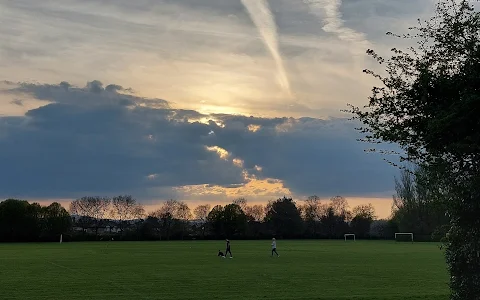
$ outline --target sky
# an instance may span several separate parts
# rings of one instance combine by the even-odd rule
[[[405,33],[418,19],[432,15],[435,1],[393,0],[105,0],[2,0],[0,7],[0,198],[18,198],[41,201],[60,200],[64,202],[87,195],[111,196],[130,193],[149,208],[169,199],[185,200],[192,205],[203,203],[225,203],[237,197],[245,197],[252,203],[263,202],[286,195],[300,200],[314,194],[326,199],[340,194],[355,204],[372,202],[382,218],[389,215],[397,170],[384,161],[384,156],[363,152],[373,146],[356,141],[361,136],[354,128],[359,125],[342,112],[348,103],[361,106],[367,104],[371,88],[379,83],[361,72],[366,68],[379,68],[364,52],[370,47],[385,55],[393,46],[405,46],[408,42],[385,36],[386,31]],[[395,149],[394,145],[383,145],[388,149]]]

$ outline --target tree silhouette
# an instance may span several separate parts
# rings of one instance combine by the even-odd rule
[[[369,237],[370,227],[375,218],[375,210],[372,204],[363,204],[365,205],[360,205],[353,208],[352,213],[353,218],[350,224],[351,229],[358,237],[362,238]]]
[[[223,210],[223,220],[225,233],[228,238],[231,238],[235,236],[243,236],[245,233],[247,222],[247,218],[244,212],[240,206],[232,203],[233,204],[226,205]]]
[[[183,239],[185,235],[187,228],[188,222],[192,217],[191,211],[189,207],[185,202],[181,201],[179,202],[178,202],[175,210],[174,217],[180,221],[181,233],[181,239]]]
[[[207,217],[208,223],[212,230],[214,234],[217,238],[226,236],[225,235],[224,230],[224,208],[220,205],[216,205],[210,212]]]
[[[168,241],[170,238],[175,221],[175,219],[178,215],[177,210],[178,210],[179,202],[175,200],[169,200],[164,202],[160,208],[156,211],[150,215],[158,219],[164,236],[165,236]]]
[[[445,215],[446,206],[444,200],[445,195],[440,195],[438,184],[425,167],[420,166],[412,170],[405,169],[401,170],[401,175],[399,179],[395,179],[395,187],[396,193],[393,198],[392,219],[398,226],[401,231],[412,232],[417,236],[428,236],[441,230],[450,221]],[[441,236],[435,239],[441,239]]]
[[[265,219],[272,229],[277,237],[289,238],[293,238],[302,234],[303,228],[303,223],[300,212],[292,198],[288,198],[284,197],[282,198],[270,203],[267,207],[268,211]]]
[[[110,211],[111,217],[118,221],[118,226],[122,234],[126,226],[128,226],[128,221],[134,220],[143,217],[145,213],[143,206],[138,203],[132,196],[128,195],[118,196],[112,198],[112,207]]]
[[[247,199],[246,199],[242,197],[240,198],[238,198],[233,201],[233,204],[235,204],[239,206],[245,213],[247,208],[248,203]]]
[[[373,88],[369,103],[363,108],[350,106],[352,114],[365,125],[360,130],[366,134],[364,141],[376,143],[387,142],[397,143],[405,152],[400,155],[402,160],[407,160],[426,167],[434,178],[439,178],[442,191],[448,200],[446,208],[451,220],[451,225],[446,244],[446,257],[450,272],[451,300],[458,300],[480,299],[480,209],[480,124],[478,116],[480,115],[480,45],[480,15],[468,1],[442,0],[437,5],[436,14],[430,20],[420,21],[418,26],[410,28],[414,32],[403,37],[417,40],[417,46],[404,50],[393,48],[393,56],[389,59],[384,59],[372,50],[367,52],[381,64],[385,66],[387,75],[383,76],[371,70],[364,71],[380,80],[382,86]]]
[[[8,241],[35,241],[40,233],[39,218],[41,211],[40,205],[35,203],[31,205],[26,201],[12,199],[8,199],[0,203],[0,228],[1,230],[0,234],[1,240]]]
[[[30,204],[26,201],[13,199],[8,199],[0,203],[0,242],[21,242],[44,241],[58,241],[60,234],[65,234],[70,232],[72,223],[70,215],[60,204],[55,202],[46,207],[43,207],[37,203]]]
[[[352,213],[353,217],[359,217],[367,219],[371,219],[372,221],[376,218],[375,209],[371,203],[367,204],[362,204],[357,206],[353,208]]]
[[[95,235],[98,236],[98,230],[102,225],[109,211],[109,208],[111,201],[109,198],[96,196],[98,197],[83,197],[79,199],[72,201],[70,205],[70,213],[83,217],[83,220],[87,220],[84,218],[88,218],[92,227],[93,227],[95,231]]]
[[[59,203],[55,202],[42,209],[43,213],[43,229],[46,235],[58,239],[61,234],[65,234],[71,229],[72,221],[70,215]]]
[[[258,205],[248,206],[246,208],[246,212],[244,213],[248,216],[247,217],[256,222],[260,222],[264,220],[265,216],[265,207],[262,205],[260,205],[256,204]]]
[[[349,211],[349,206],[348,202],[344,197],[340,196],[335,196],[330,199],[330,206],[333,210],[335,215],[338,216],[342,217],[345,221],[350,221],[351,217],[351,215]]]
[[[197,219],[200,220],[202,228],[202,238],[205,238],[206,227],[207,219],[209,213],[211,209],[211,206],[208,204],[204,204],[206,205],[201,205],[196,207],[194,210],[194,214]]]
[[[315,195],[308,197],[304,202],[300,209],[301,209],[302,215],[305,222],[306,227],[307,235],[311,235],[315,236],[317,235],[318,225],[322,215],[322,205],[321,201],[319,197]]]

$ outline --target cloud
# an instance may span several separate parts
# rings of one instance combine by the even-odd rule
[[[254,34],[252,20],[239,0],[137,0],[72,0],[60,2],[18,0],[0,2],[0,19],[9,25],[0,28],[0,78],[11,82],[0,82],[0,165],[11,170],[0,178],[0,192],[10,196],[55,197],[67,198],[92,194],[131,193],[143,199],[165,199],[191,196],[208,199],[253,193],[267,198],[278,193],[358,196],[367,195],[390,195],[394,171],[377,156],[362,153],[369,146],[356,142],[357,134],[340,110],[348,103],[364,105],[375,81],[362,74],[362,69],[373,67],[370,60],[361,61],[354,53],[363,54],[366,40],[382,55],[394,46],[405,45],[406,41],[385,37],[385,31],[405,32],[420,17],[428,17],[433,11],[434,1],[358,0],[329,1],[318,7],[316,15],[302,1],[280,0],[270,1],[271,20],[263,25],[265,35]],[[279,87],[275,76],[280,58],[290,87],[295,93],[295,102]],[[272,61],[272,54],[265,50],[265,37],[279,55]],[[30,83],[39,78],[48,83],[64,82],[60,84]],[[323,28],[325,19],[329,25],[327,33]]]
[[[24,83],[19,84],[12,88],[3,89],[4,93],[15,95],[26,96],[30,95],[34,98],[42,101],[66,104],[88,107],[100,105],[102,106],[109,105],[117,105],[129,107],[134,106],[146,106],[158,108],[169,108],[167,101],[159,99],[144,98],[128,94],[134,92],[129,88],[126,89],[121,86],[113,84],[105,86],[97,80],[86,83],[86,86],[81,88],[72,86],[70,83],[64,81],[57,85],[46,84]],[[11,86],[13,83],[4,83]],[[68,94],[68,97],[64,96]]]
[[[20,99],[15,99],[13,100],[9,103],[14,104],[18,106],[23,106],[23,101]]]
[[[0,197],[69,198],[92,194],[97,195],[130,193],[142,199],[163,199],[181,196],[194,191],[200,196],[199,187],[221,190],[223,194],[235,195],[247,192],[267,196],[287,190],[298,195],[318,194],[323,195],[389,195],[395,171],[377,156],[363,153],[365,146],[356,142],[357,133],[353,130],[354,124],[344,119],[286,118],[264,118],[225,114],[205,115],[192,110],[171,109],[167,100],[140,97],[118,85],[104,85],[98,81],[92,81],[83,87],[77,87],[66,82],[58,84],[43,84],[21,83],[4,90],[2,94],[12,97],[29,96],[44,102],[43,106],[30,110],[23,116],[0,117],[0,164],[5,171],[0,174]]]
[[[311,9],[312,13],[323,19],[324,27],[323,25],[323,30],[327,32],[336,34],[341,40],[362,44],[362,46],[368,46],[368,42],[364,34],[355,30],[351,28],[345,27],[340,10],[341,0],[303,0]]]
[[[302,118],[260,119],[231,116],[225,116],[222,120],[224,128],[213,129],[218,137],[219,146],[231,152],[233,156],[241,157],[245,168],[252,170],[259,166],[262,170],[261,174],[267,178],[277,178],[283,180],[286,186],[297,194],[342,194],[346,195],[383,193],[383,196],[390,191],[392,176],[394,171],[389,166],[384,166],[378,156],[365,154],[363,150],[367,145],[356,142],[357,134],[353,129],[356,124],[341,118],[324,120],[311,118]],[[240,129],[248,127],[250,123],[261,127],[254,132]]]
[[[288,96],[292,96],[292,93],[289,80],[287,74],[279,48],[278,41],[277,27],[275,23],[275,19],[271,11],[267,0],[242,0],[242,3],[246,8],[251,18],[261,35],[266,47],[268,48],[277,66],[277,78],[280,85],[284,90]]]
[[[303,0],[308,6],[313,14],[320,18],[323,22],[323,26],[322,28],[325,32],[334,34],[336,36],[341,40],[352,44],[352,55],[363,58],[366,50],[367,49],[371,49],[372,44],[367,39],[365,34],[345,26],[342,14],[340,11],[340,7],[342,3],[342,0]],[[359,60],[363,64],[363,59]]]
[[[271,11],[275,18],[279,52],[291,87],[299,104],[285,95],[284,90],[279,89],[275,75],[277,66],[262,42],[262,37],[253,33],[251,20],[239,0],[165,0],[161,1],[99,0],[40,1],[16,0],[0,2],[0,19],[10,26],[0,26],[0,78],[20,82],[41,78],[44,82],[58,82],[65,80],[78,86],[94,77],[104,82],[114,82],[119,85],[131,87],[147,98],[163,97],[170,100],[171,107],[198,111],[204,113],[235,113],[273,117],[277,116],[312,117],[338,116],[347,102],[362,105],[370,93],[372,82],[361,70],[369,64],[357,64],[352,54],[352,44],[322,30],[322,19],[316,18],[301,1],[281,0],[270,1]],[[342,16],[343,26],[364,34],[377,50],[387,50],[401,41],[388,39],[384,33],[389,30],[402,31],[416,22],[416,18],[433,9],[432,1],[367,0],[363,1],[344,0],[338,11]],[[20,115],[34,106],[33,102],[25,102],[23,108],[0,99],[0,113]],[[354,51],[365,52],[359,46]]]

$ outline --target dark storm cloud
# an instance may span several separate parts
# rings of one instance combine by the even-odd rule
[[[262,166],[262,176],[282,179],[294,193],[328,195],[340,194],[345,195],[360,195],[381,194],[386,196],[392,187],[392,179],[396,170],[384,163],[379,155],[366,154],[363,150],[367,145],[355,141],[359,136],[354,130],[355,124],[344,119],[321,120],[312,118],[290,119],[261,119],[227,116],[223,117],[226,127],[214,129],[219,145],[245,160],[245,168],[252,168],[256,165]],[[240,129],[242,124],[246,127],[250,124],[259,124],[263,127],[254,133]]]
[[[280,118],[271,119],[228,115],[205,116],[195,111],[169,109],[166,101],[158,99],[146,99],[120,93],[123,87],[111,85],[104,88],[100,82],[92,81],[82,88],[74,87],[65,82],[57,85],[22,84],[7,91],[11,94],[28,94],[51,103],[39,108],[31,110],[23,117],[0,117],[0,163],[3,171],[0,176],[0,196],[19,195],[33,197],[76,197],[86,193],[101,194],[130,192],[141,198],[149,196],[152,188],[165,188],[187,185],[206,184],[230,187],[244,183],[243,170],[204,147],[220,146],[245,162],[245,168],[260,178],[280,178],[294,193],[309,194],[325,194],[362,195],[385,192],[391,189],[394,170],[376,156],[363,153],[364,145],[357,143],[353,124],[343,119],[322,120],[309,118],[296,119]],[[187,120],[203,118],[209,117],[223,123],[219,125],[212,121],[207,124]],[[142,105],[149,102],[164,105],[154,108]],[[256,132],[249,130],[249,125],[261,126]],[[259,173],[254,166],[260,166],[264,169]]]
[[[107,105],[120,106],[135,106],[147,104],[159,108],[168,108],[167,101],[160,99],[155,99],[141,98],[136,96],[117,92],[130,92],[130,89],[125,89],[121,86],[112,84],[105,86],[99,81],[88,82],[86,86],[82,88],[74,87],[67,82],[62,82],[56,85],[46,84],[42,85],[33,83],[22,83],[3,91],[15,95],[24,93],[31,94],[35,99],[57,103],[88,107],[93,106],[103,106]],[[4,82],[10,86],[13,84]]]
[[[23,84],[8,92],[29,93],[39,99],[54,102],[30,111],[23,117],[0,118],[0,124],[2,128],[0,156],[0,164],[3,170],[10,170],[0,175],[0,190],[3,195],[16,194],[41,197],[54,196],[73,196],[80,192],[96,193],[134,190],[141,188],[209,183],[222,185],[234,182],[242,182],[241,170],[222,160],[218,159],[217,155],[204,149],[204,139],[208,139],[209,126],[178,121],[173,117],[192,115],[192,112],[174,111],[167,108],[157,109],[140,106],[147,102],[167,104],[164,100],[139,98],[131,95],[125,95],[103,89],[99,82],[91,82],[84,88],[72,88],[63,83],[59,85],[45,85]],[[151,179],[146,177],[155,174]]]

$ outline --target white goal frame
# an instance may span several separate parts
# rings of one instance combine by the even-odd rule
[[[344,238],[346,242],[347,241],[347,237],[349,236],[353,236],[353,241],[356,241],[356,237],[355,234],[349,233],[351,234],[344,234]]]
[[[399,232],[397,233],[395,233],[395,242],[397,239],[397,235],[409,235],[411,236],[411,240],[412,244],[414,241],[414,237],[413,233]]]

